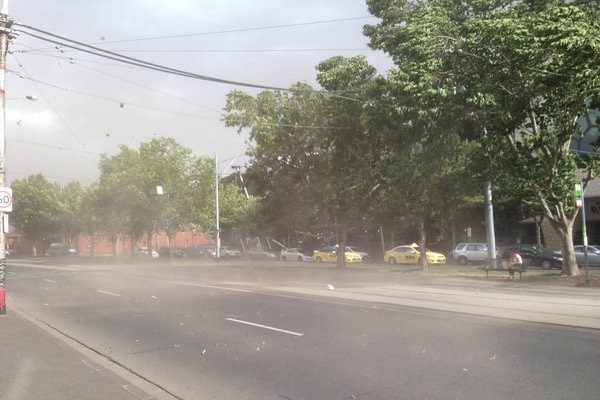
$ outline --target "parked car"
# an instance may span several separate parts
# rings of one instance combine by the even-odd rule
[[[363,251],[357,247],[355,246],[345,246],[345,250],[347,251],[351,251],[360,255],[361,255],[363,264],[364,263],[366,263],[370,261],[370,257],[368,253]]]
[[[53,257],[62,256],[69,256],[76,255],[77,253],[76,249],[69,245],[65,243],[51,243],[48,248],[46,254]]]
[[[187,247],[183,249],[183,251],[185,255],[185,257],[195,257],[195,258],[199,257],[203,257],[206,255],[205,250],[203,247],[198,246],[195,246],[191,247]]]
[[[223,246],[219,248],[219,254],[220,258],[233,257],[241,257],[242,254],[240,250],[234,247],[230,246]],[[217,248],[213,247],[207,250],[207,254],[208,254],[213,257],[216,257],[216,249]]]
[[[561,269],[562,267],[563,258],[561,254],[557,254],[541,246],[530,244],[512,244],[502,248],[501,257],[502,261],[506,264],[509,258],[510,251],[513,249],[519,253],[523,260],[523,264],[527,266],[537,266],[543,269]]]
[[[302,261],[312,261],[312,257],[305,249],[301,248],[287,248],[283,249],[280,255],[280,259],[283,261],[293,260]]]
[[[274,251],[268,250],[262,249],[264,248],[254,247],[256,248],[251,248],[247,250],[247,254],[250,258],[254,259],[273,260],[278,258],[278,256]]]
[[[600,266],[600,246],[596,245],[587,245],[587,261],[589,266]],[[585,260],[584,245],[575,245],[574,248],[577,263],[579,267],[583,267],[585,264]],[[563,255],[562,254],[561,250],[554,252],[559,255]]]
[[[323,262],[337,262],[337,246],[324,246],[319,249],[314,251],[312,257],[313,261],[320,263]],[[362,262],[362,256],[346,248],[345,251],[345,261],[348,263],[357,263]]]
[[[420,264],[420,247],[414,244],[412,245],[401,245],[389,250],[384,253],[384,262],[391,264]],[[426,255],[428,263],[433,264],[446,264],[446,258],[443,254],[430,251],[431,250],[426,249]]]
[[[458,261],[461,265],[465,265],[471,262],[477,262],[484,261],[488,259],[488,248],[486,243],[459,243],[454,249],[452,255],[454,260]]]
[[[148,247],[140,247],[135,250],[136,254],[142,256],[148,256]],[[151,252],[151,257],[154,258],[159,258],[159,253],[154,249],[152,249]]]
[[[241,257],[242,254],[240,250],[234,247],[230,246],[222,246],[220,249],[220,255],[223,257]]]

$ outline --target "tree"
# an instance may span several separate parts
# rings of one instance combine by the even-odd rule
[[[147,210],[150,208],[149,196],[154,196],[155,188],[149,193],[150,189],[143,187],[142,163],[139,152],[126,146],[121,146],[119,154],[110,157],[103,154],[99,164],[100,172],[99,185],[101,189],[98,193],[97,204],[101,224],[113,243],[113,256],[116,256],[116,243],[120,234],[126,232],[129,236],[132,243],[132,255],[137,242],[145,232],[152,231],[153,221]]]
[[[59,217],[63,232],[63,237],[66,242],[70,242],[72,238],[81,232],[83,228],[82,221],[83,223],[85,210],[83,208],[83,203],[85,196],[85,191],[78,182],[70,182],[65,186],[60,188],[61,214]]]
[[[321,170],[320,157],[323,138],[322,116],[324,99],[308,85],[299,83],[291,87],[289,92],[262,91],[255,97],[237,90],[230,92],[227,97],[224,119],[226,125],[237,128],[239,133],[244,129],[249,129],[249,140],[247,154],[252,158],[245,175],[250,184],[254,187],[255,195],[261,199],[262,221],[273,226],[277,226],[287,234],[286,229],[307,228],[318,220],[320,212],[318,199],[314,194],[319,184],[316,180]],[[302,214],[296,211],[303,210]]]
[[[345,58],[336,56],[317,64],[317,81],[331,95],[327,97],[324,105],[326,114],[324,122],[330,127],[326,132],[322,155],[322,171],[326,181],[322,183],[326,189],[322,194],[326,211],[332,216],[340,249],[337,262],[340,267],[345,265],[345,249],[347,230],[361,223],[372,200],[372,194],[377,184],[373,180],[380,149],[377,143],[378,136],[372,131],[366,128],[362,119],[368,91],[374,84],[376,73],[375,68],[369,65],[364,57]]]
[[[101,210],[98,203],[100,189],[97,183],[95,183],[84,189],[83,195],[81,200],[79,213],[81,232],[88,236],[90,245],[89,252],[90,256],[94,256],[96,242],[102,237],[102,227],[100,223],[101,218],[99,217]],[[114,244],[114,240],[110,242]],[[113,238],[110,234],[109,237]]]
[[[326,92],[318,93],[306,84],[296,84],[287,92],[261,92],[255,98],[240,91],[229,92],[224,118],[226,125],[236,127],[240,130],[250,128],[251,146],[247,154],[253,158],[248,174],[254,177],[260,195],[271,210],[277,210],[276,216],[292,226],[316,224],[336,227],[337,237],[343,250],[347,227],[362,217],[373,183],[370,177],[372,156],[369,133],[363,127],[361,121],[365,88],[374,79],[375,71],[362,57],[348,58],[334,57],[319,64],[317,79]],[[342,251],[339,260],[342,267],[344,259]]]
[[[176,233],[186,229],[199,229],[205,232],[214,225],[215,196],[214,191],[214,160],[207,158],[196,158],[189,149],[176,142],[173,138],[158,138],[141,144],[138,150],[123,146],[120,153],[112,157],[104,156],[100,163],[101,173],[94,207],[98,212],[98,222],[103,226],[106,233],[115,243],[120,233],[127,232],[132,242],[132,248],[145,234],[149,238],[154,231],[166,231],[170,248]],[[157,187],[162,187],[162,194],[157,192]]]
[[[64,240],[60,219],[62,209],[60,199],[60,189],[59,185],[47,181],[42,174],[29,176],[29,177],[23,180],[17,180],[12,183],[14,198],[14,210],[12,214],[14,226],[24,234],[27,239],[35,243],[43,244],[45,246],[52,240],[60,239]]]
[[[141,162],[140,170],[141,174],[138,184],[147,197],[151,214],[146,218],[153,221],[152,226],[154,231],[163,230],[167,233],[168,240],[169,254],[171,254],[173,238],[176,233],[191,227],[192,204],[189,188],[190,177],[195,161],[191,150],[179,144],[172,138],[159,138],[141,144],[139,150]],[[162,193],[158,188],[162,188]]]
[[[504,174],[511,175],[515,197],[521,199],[535,198],[563,242],[564,263],[562,274],[577,275],[578,271],[572,245],[572,224],[577,213],[573,201],[574,183],[578,180],[577,171],[583,171],[584,186],[595,176],[598,169],[598,154],[583,156],[569,153],[571,137],[577,132],[576,118],[586,111],[586,98],[592,105],[598,101],[600,74],[597,67],[600,56],[597,21],[600,13],[598,2],[576,2],[564,0],[537,1],[479,0],[462,1],[436,0],[410,1],[368,0],[369,10],[383,20],[378,25],[366,27],[365,32],[371,39],[371,45],[389,52],[398,68],[394,74],[418,105],[419,117],[441,113],[453,106],[459,120],[474,119],[480,131],[485,127],[489,135],[482,142],[490,157],[486,174],[491,179]],[[438,100],[452,95],[454,99],[451,103]]]
[[[198,157],[194,162],[189,175],[189,179],[187,183],[191,206],[191,212],[189,216],[189,221],[193,229],[197,229],[203,232],[207,232],[215,227],[216,217],[215,175],[215,162],[214,158],[206,157]]]
[[[379,85],[376,106],[368,109],[369,123],[384,135],[380,173],[381,179],[384,184],[381,194],[382,208],[388,212],[401,212],[418,228],[421,251],[421,262],[424,269],[428,268],[426,255],[427,231],[448,222],[459,204],[458,200],[466,195],[465,162],[464,154],[468,146],[460,142],[458,135],[463,126],[463,120],[457,112],[456,101],[456,81],[451,58],[447,50],[448,38],[456,35],[458,30],[451,7],[452,1],[395,1],[373,0],[367,2],[370,12],[381,19],[380,24],[365,27],[364,32],[370,39],[371,47],[386,51],[392,58],[396,66],[388,72],[386,81]]]
[[[534,198],[542,210],[544,216],[562,239],[563,266],[562,274],[573,276],[579,273],[573,249],[573,224],[578,212],[574,203],[574,186],[581,178],[584,186],[599,173],[599,152],[584,156],[570,152],[570,141],[578,131],[577,118],[587,112],[586,100],[592,104],[598,100],[600,93],[600,72],[597,67],[600,60],[600,47],[598,21],[600,14],[598,2],[578,2],[559,0],[541,2],[532,0],[507,4],[494,9],[494,2],[477,2],[489,8],[479,16],[465,20],[463,37],[455,41],[457,71],[464,86],[466,101],[490,134],[486,143],[495,175],[509,175],[513,185],[512,190],[526,200]]]

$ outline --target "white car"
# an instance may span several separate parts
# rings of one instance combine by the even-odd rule
[[[229,257],[241,257],[241,251],[236,248],[229,246],[223,246],[219,248],[219,254],[220,258]],[[210,248],[207,252],[210,256],[215,257],[216,257],[216,249],[214,248]]]
[[[305,249],[301,248],[287,248],[282,251],[280,257],[282,261],[294,260],[295,261],[304,261],[308,262],[312,261],[312,255],[306,255],[309,253]]]
[[[148,248],[146,247],[141,247],[136,249],[136,254],[143,256],[148,256]],[[151,257],[154,258],[159,258],[159,254],[156,250],[152,249],[151,252]]]

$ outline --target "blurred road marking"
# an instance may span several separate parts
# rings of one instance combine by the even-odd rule
[[[42,279],[45,281],[51,283],[55,283],[57,282],[49,279]]]
[[[226,318],[226,320],[243,324],[249,325],[279,332],[291,335],[298,336],[304,336],[302,335],[304,334],[291,331],[281,329],[264,325],[254,323],[246,321],[236,319],[232,318]]]
[[[97,290],[98,293],[109,295],[117,297],[121,297],[121,295],[119,294],[109,292],[100,290]]]

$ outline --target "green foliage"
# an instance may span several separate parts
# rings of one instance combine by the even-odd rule
[[[11,221],[13,225],[23,233],[26,238],[34,242],[46,244],[53,240],[64,240],[63,224],[61,220],[65,207],[61,200],[61,189],[59,185],[49,182],[40,174],[29,177],[23,180],[17,180],[12,183],[13,194],[14,198],[14,204]]]
[[[385,1],[368,1],[369,11],[382,20],[377,25],[364,27],[364,32],[370,39],[371,47],[383,50],[391,56],[396,65],[388,74],[385,81],[380,81],[375,89],[378,95],[372,99],[368,112],[368,121],[372,130],[377,130],[383,139],[380,143],[382,157],[378,165],[382,186],[378,211],[381,219],[393,222],[388,230],[401,226],[415,228],[420,232],[418,240],[426,247],[427,233],[439,233],[450,220],[465,198],[480,188],[470,178],[468,156],[475,145],[461,142],[458,135],[466,124],[456,100],[458,86],[455,75],[451,49],[454,38],[459,34],[459,27],[456,23],[456,10],[452,2],[436,1],[411,2]],[[413,234],[412,240],[417,241]]]
[[[185,229],[204,224],[193,220],[193,217],[201,217],[201,213],[193,211],[197,204],[198,188],[205,188],[211,185],[210,175],[198,168],[207,168],[207,164],[195,159],[189,149],[182,146],[171,138],[159,138],[141,144],[139,150],[131,149],[123,146],[119,154],[112,157],[103,157],[100,164],[100,186],[103,192],[99,194],[98,203],[103,221],[103,226],[107,227],[107,234],[112,237],[119,232],[128,232],[134,244],[142,235],[163,229],[170,236]],[[162,194],[157,190],[162,187]],[[203,200],[206,196],[199,196]]]
[[[363,57],[334,57],[317,65],[317,80],[326,91],[318,94],[310,86],[300,83],[293,85],[288,92],[261,92],[255,98],[240,91],[233,91],[228,95],[224,118],[226,125],[242,130],[249,129],[250,144],[247,154],[252,158],[252,164],[245,175],[261,198],[262,222],[276,228],[283,234],[290,234],[294,229],[306,230],[317,225],[332,226],[340,224],[349,224],[362,220],[373,184],[373,139],[371,133],[364,128],[361,120],[366,90],[374,80],[375,70]],[[345,235],[345,228],[339,227],[340,234]]]
[[[577,211],[573,208],[573,189],[578,170],[584,170],[584,181],[591,179],[598,173],[598,154],[583,157],[568,152],[571,139],[578,129],[576,119],[586,111],[586,99],[595,104],[600,92],[600,44],[598,23],[600,12],[598,2],[575,2],[564,0],[515,2],[496,0],[474,0],[457,2],[449,0],[398,1],[393,0],[369,0],[369,11],[382,20],[378,25],[365,27],[365,32],[371,39],[371,46],[390,53],[396,65],[389,78],[396,90],[390,90],[391,104],[398,104],[390,116],[395,116],[413,130],[413,135],[400,135],[411,140],[436,132],[435,126],[447,126],[447,121],[462,122],[472,119],[475,132],[487,130],[488,136],[482,143],[487,153],[482,176],[495,181],[496,185],[510,186],[514,198],[530,203],[535,200],[565,241],[563,248],[567,258],[565,273],[575,274],[574,257],[570,257],[572,246],[571,228]]]
[[[572,138],[578,131],[577,118],[588,109],[600,105],[600,7],[597,1],[542,0],[366,0],[370,12],[379,19],[377,24],[363,27],[372,48],[388,53],[396,65],[382,78],[363,57],[332,57],[316,65],[320,93],[305,83],[297,83],[287,91],[263,91],[254,96],[235,90],[228,94],[223,119],[226,125],[249,134],[248,151],[252,162],[244,177],[257,196],[247,200],[238,186],[225,180],[219,185],[222,224],[249,232],[289,235],[295,230],[336,226],[341,243],[348,227],[362,226],[366,220],[398,225],[397,216],[402,215],[404,224],[419,228],[424,243],[426,232],[440,232],[461,205],[480,205],[481,182],[492,180],[499,202],[523,217],[545,215],[562,237],[567,269],[563,273],[576,274],[571,229],[577,212],[573,203],[573,184],[582,178],[585,184],[600,172],[600,151],[584,156],[568,152]],[[23,231],[39,238],[90,231],[101,225],[110,238],[125,230],[134,239],[152,230],[163,229],[171,233],[191,227],[206,231],[213,229],[216,217],[214,159],[196,157],[172,139],[160,138],[133,149],[122,147],[118,155],[101,159],[99,184],[89,190],[73,185],[62,188],[48,183],[42,176],[15,182],[15,220]],[[156,195],[157,185],[164,187],[165,196]]]

